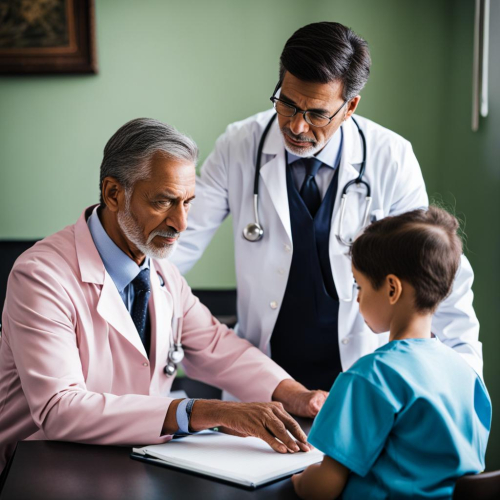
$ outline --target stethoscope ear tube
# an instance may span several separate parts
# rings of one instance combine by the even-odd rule
[[[348,193],[348,189],[354,184],[363,184],[366,188],[366,205],[361,228],[363,228],[368,224],[371,206],[372,204],[371,189],[369,185],[363,178],[366,166],[366,138],[357,121],[352,116],[352,119],[356,126],[361,137],[363,149],[363,158],[358,177],[345,185],[342,191],[342,198],[341,203],[337,237],[338,241],[347,246],[352,246],[352,237],[347,241],[342,236],[343,224],[345,213]],[[249,223],[243,230],[243,237],[250,242],[255,242],[261,240],[264,234],[264,230],[260,223],[258,213],[259,191],[259,185],[261,162],[262,150],[269,131],[277,115],[274,113],[266,126],[259,143],[257,152],[254,182],[253,204],[254,218],[255,222]],[[276,92],[280,84],[277,86]]]
[[[255,242],[261,240],[264,234],[264,230],[260,223],[258,215],[259,184],[262,150],[269,131],[277,115],[273,114],[266,127],[260,139],[257,152],[254,182],[253,207],[254,211],[254,218],[255,222],[248,224],[243,231],[243,237],[250,242]]]

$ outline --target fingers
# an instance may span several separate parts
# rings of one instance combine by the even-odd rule
[[[302,452],[308,452],[312,450],[314,448],[308,443],[297,442],[297,443],[299,447]]]
[[[327,392],[320,390],[315,390],[317,391],[312,391],[309,400],[309,406],[310,416],[312,417],[316,416],[321,409],[325,401],[328,396]]]
[[[257,436],[264,441],[275,451],[279,453],[285,454],[288,452],[288,448],[283,444],[278,441],[275,437],[265,430],[262,430],[264,431]]]
[[[307,443],[307,437],[298,424],[284,409],[282,403],[232,403],[223,414],[225,418],[220,418],[219,429],[223,432],[238,436],[255,436],[263,440],[275,451],[279,453],[309,451],[310,447]]]
[[[281,425],[284,425],[285,429],[281,426],[277,426],[285,432],[288,438],[285,442],[281,435],[275,434],[277,438],[283,441],[291,451],[295,452],[300,451],[307,452],[313,449],[307,442],[307,437],[299,425],[283,408],[282,404],[277,404],[274,411],[276,416],[280,419]],[[289,431],[297,440],[295,442],[287,431]],[[292,442],[295,446],[289,444]]]
[[[290,416],[283,408],[278,407],[275,413],[278,417],[283,423],[288,431],[301,443],[307,443],[307,436],[303,431],[300,426],[293,417]]]
[[[276,438],[283,442],[290,452],[297,452],[301,450],[295,441],[290,435],[287,431],[283,423],[277,418],[272,418],[267,424],[267,428],[270,433]]]

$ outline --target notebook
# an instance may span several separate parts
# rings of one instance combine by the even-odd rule
[[[132,458],[141,458],[152,457],[156,463],[190,471],[203,475],[216,478],[248,487],[254,488],[301,471],[310,465],[321,461],[323,457],[322,453],[315,449],[309,452],[302,452],[283,454],[278,453],[273,450],[263,441],[254,437],[243,438],[212,431],[204,431],[197,434],[175,439],[163,444],[147,446],[133,449]]]

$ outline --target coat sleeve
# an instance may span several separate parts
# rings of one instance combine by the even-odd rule
[[[57,264],[24,259],[16,264],[10,276],[4,314],[4,329],[2,341],[10,346],[26,400],[33,420],[49,440],[63,440],[93,444],[124,445],[161,443],[169,440],[172,436],[161,436],[161,430],[171,399],[146,395],[130,394],[120,395],[94,392],[87,390],[80,357],[76,330],[77,312],[71,297],[61,283],[61,272],[71,272],[62,259]]]
[[[187,375],[192,378],[197,379],[225,390],[236,396],[240,401],[253,402],[257,401],[266,402],[271,401],[273,392],[281,381],[285,379],[293,379],[290,375],[267,356],[247,341],[237,336],[235,332],[219,322],[199,300],[193,295],[189,286],[176,268],[175,270],[177,283],[180,288],[181,305],[183,314],[182,335],[182,342],[186,356],[183,362]]]
[[[229,213],[228,188],[228,163],[229,159],[228,150],[229,135],[227,131],[217,140],[215,148],[203,164],[200,176],[197,175],[195,197],[188,218],[188,228],[181,236],[176,250],[170,259],[180,270],[184,274],[189,271],[201,256],[219,227]]]
[[[482,376],[482,346],[479,340],[479,323],[473,308],[473,294],[472,290],[473,272],[469,262],[463,254],[460,266],[455,277],[453,288],[451,293],[439,306],[434,315],[432,323],[432,331],[440,341],[454,349]],[[390,210],[390,216],[420,208],[426,208],[429,204],[421,171],[410,144],[405,141],[402,154],[401,164]]]
[[[433,317],[432,324],[432,331],[442,342],[456,350],[472,367],[482,378],[483,368],[482,345],[479,339],[479,323],[473,307],[473,297],[472,286],[474,274],[470,264],[466,257],[462,255],[461,264],[456,274],[451,294],[440,304]]]

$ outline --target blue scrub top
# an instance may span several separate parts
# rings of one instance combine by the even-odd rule
[[[454,351],[436,339],[407,339],[391,342],[362,358],[337,378],[323,407],[314,422],[309,438],[311,444],[352,471],[342,495],[342,499],[423,498],[451,498],[456,480],[464,474],[477,473],[484,470],[486,446],[491,424],[491,401],[483,382],[473,369]]]

